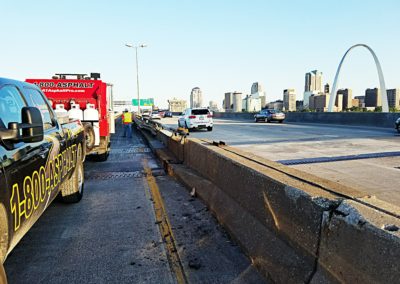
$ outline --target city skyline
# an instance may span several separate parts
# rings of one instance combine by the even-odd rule
[[[203,102],[217,101],[220,107],[225,93],[231,89],[247,94],[252,82],[260,82],[264,86],[268,101],[281,99],[283,89],[295,89],[299,100],[304,86],[304,74],[316,69],[323,72],[323,82],[332,85],[336,69],[343,54],[351,46],[358,43],[365,43],[374,49],[381,62],[388,89],[400,87],[400,78],[397,73],[400,57],[396,48],[400,42],[396,32],[400,26],[397,20],[400,3],[390,0],[378,2],[370,1],[327,1],[316,7],[311,1],[268,3],[261,1],[218,2],[208,1],[183,3],[176,1],[144,3],[140,2],[117,1],[115,5],[107,5],[107,1],[99,1],[97,5],[73,0],[67,3],[44,1],[35,4],[30,1],[5,2],[2,7],[8,11],[1,20],[7,43],[0,48],[0,58],[2,65],[0,76],[19,79],[32,78],[49,78],[55,73],[63,72],[80,73],[100,72],[105,81],[114,84],[115,98],[121,100],[128,100],[136,97],[135,51],[125,47],[123,43],[148,44],[147,48],[138,50],[141,98],[153,97],[160,106],[165,107],[169,98],[176,97],[189,101],[190,91],[195,85],[203,89]],[[363,95],[365,89],[379,87],[377,76],[373,61],[365,50],[357,50],[350,55],[343,67],[339,88],[352,88],[354,96]],[[238,20],[225,22],[222,15],[227,14]],[[342,15],[339,22],[336,17],[328,17],[325,11],[330,11],[330,15]],[[371,15],[381,19],[380,21],[366,21]],[[313,29],[312,37],[305,37],[311,25]],[[202,21],[192,21],[193,13]],[[22,20],[15,22],[16,14]],[[107,22],[98,20],[107,17]]]

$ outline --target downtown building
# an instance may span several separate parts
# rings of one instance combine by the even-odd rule
[[[250,112],[257,112],[266,107],[266,97],[265,92],[263,86],[258,82],[256,82],[252,84],[251,89],[251,94],[246,96],[242,101],[242,107],[245,111]]]
[[[388,89],[387,92],[388,102],[389,108],[395,108],[398,110],[400,110],[400,89],[398,88],[394,89]]]
[[[365,92],[365,107],[368,108],[374,108],[382,106],[381,96],[381,92],[379,88],[372,88],[374,89],[367,88]]]
[[[305,83],[303,104],[303,108],[309,108],[309,103],[310,97],[314,95],[315,96],[320,94],[323,93],[322,78],[322,72],[321,72],[317,70],[312,71],[305,74]]]
[[[345,88],[347,89],[340,89],[337,91],[337,95],[335,103],[337,106],[339,103],[339,95],[342,95],[342,99],[341,103],[342,105],[342,109],[345,110],[349,109],[354,106],[353,104],[353,100],[352,89],[351,89]],[[358,105],[359,104],[355,105],[358,106]]]
[[[169,111],[178,113],[182,113],[187,107],[187,102],[186,100],[176,99],[178,98],[174,98],[169,100],[168,101],[169,107]]]
[[[294,89],[285,89],[283,92],[283,110],[288,111],[296,111],[296,94]]]
[[[233,105],[232,103],[233,108],[233,112],[242,112],[242,93],[240,92],[234,92],[232,97],[233,99]]]
[[[190,96],[190,108],[199,108],[203,106],[203,100],[202,93],[199,87],[196,87],[192,89]]]
[[[209,104],[209,109],[214,112],[218,112],[219,110],[218,105],[216,101],[210,101]]]
[[[224,94],[223,108],[225,111],[226,112],[232,112],[233,108],[233,92],[228,92]]]
[[[272,109],[276,110],[281,111],[283,110],[284,102],[281,100],[276,100],[276,101],[268,103],[267,106],[268,109]]]
[[[356,106],[360,107],[361,108],[365,108],[365,96],[355,96],[353,100],[352,101],[353,105]]]
[[[242,112],[242,93],[240,92],[234,91],[236,92],[229,92],[225,93],[225,98],[223,102],[223,107],[226,113],[227,112]]]

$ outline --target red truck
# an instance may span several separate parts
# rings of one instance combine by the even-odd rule
[[[26,79],[26,82],[34,84],[40,88],[50,101],[57,115],[59,120],[80,119],[85,127],[86,141],[86,154],[97,155],[98,160],[103,161],[107,160],[111,145],[110,134],[115,133],[114,114],[112,104],[112,85],[101,81],[99,73],[91,73],[89,77],[85,74],[67,74],[61,73],[54,76],[50,79]]]

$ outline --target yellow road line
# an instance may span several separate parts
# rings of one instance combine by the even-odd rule
[[[146,175],[146,179],[149,186],[150,190],[154,203],[154,209],[156,218],[156,222],[158,223],[162,237],[166,244],[167,256],[171,267],[179,284],[187,283],[186,275],[185,274],[180,260],[177,251],[175,239],[173,233],[171,229],[170,222],[166,212],[164,203],[162,198],[156,181],[153,175],[151,169],[148,167],[146,159],[144,162],[144,168]]]

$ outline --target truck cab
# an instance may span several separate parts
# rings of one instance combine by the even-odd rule
[[[0,78],[0,235],[0,267],[10,252],[58,194],[66,202],[78,202],[81,198],[83,193],[84,175],[83,169],[85,138],[82,124],[78,121],[70,121],[65,124],[60,124],[48,101],[39,88],[34,85],[14,80]]]

